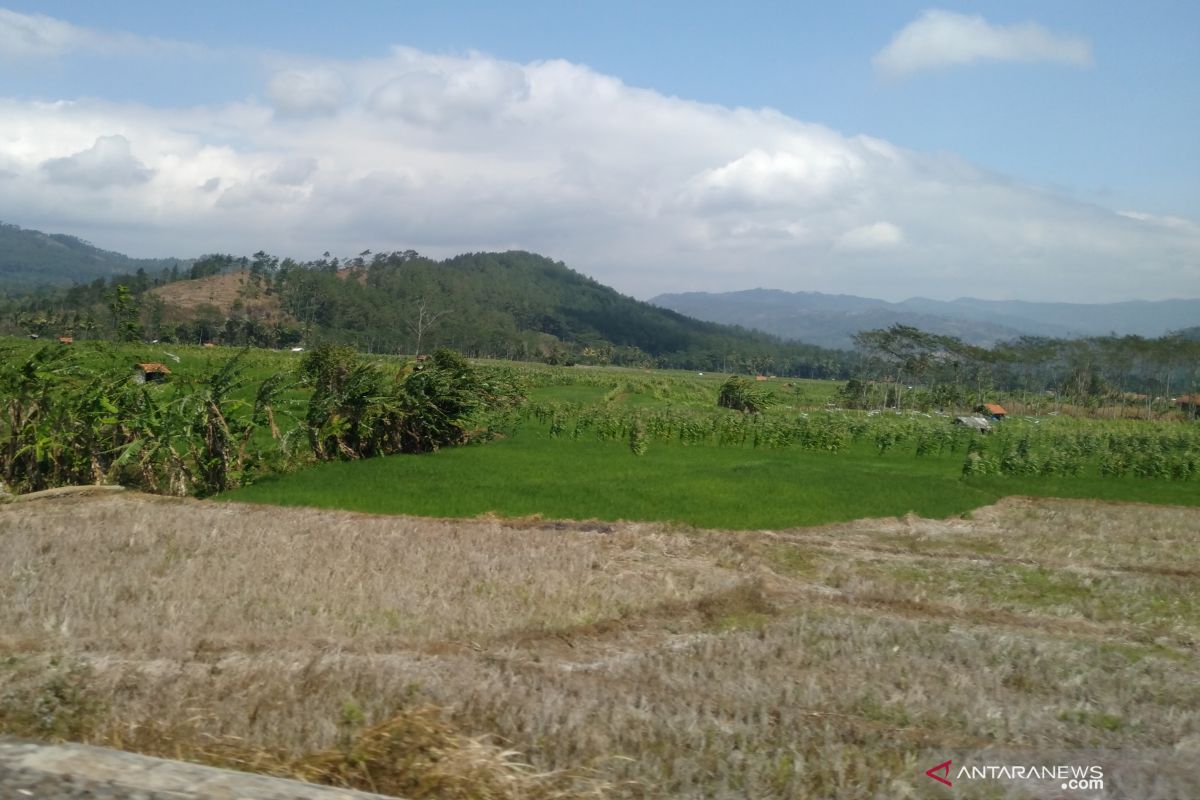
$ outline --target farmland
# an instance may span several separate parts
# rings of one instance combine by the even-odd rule
[[[29,736],[60,737],[414,797],[801,798],[935,797],[943,789],[921,774],[938,762],[1103,764],[1106,797],[1177,800],[1200,792],[1194,765],[1200,742],[1199,510],[1062,500],[1007,500],[953,520],[882,519],[770,532],[697,531],[667,524],[423,519],[129,495],[24,501],[0,509],[0,721],[5,730]],[[1046,798],[1046,785],[983,783],[967,787],[971,797]]]
[[[911,513],[931,517],[955,516],[1010,495],[1053,496],[1192,505],[1200,504],[1194,477],[1200,480],[1200,427],[1176,421],[1097,420],[1058,416],[1007,419],[989,438],[952,426],[948,414],[843,411],[833,407],[838,384],[826,381],[765,381],[774,403],[763,415],[746,415],[715,408],[716,393],[725,376],[599,368],[521,367],[529,401],[521,410],[494,422],[503,435],[483,446],[443,451],[430,458],[398,456],[380,460],[327,464],[286,475],[271,476],[226,496],[230,499],[286,505],[311,505],[374,512],[468,517],[486,513],[514,516],[541,514],[551,518],[674,521],[697,526],[746,529],[784,527]]]
[[[244,434],[263,454],[240,474],[225,499],[284,505],[308,505],[373,512],[465,517],[487,514],[575,519],[648,520],[735,529],[777,528],[912,513],[937,519],[962,514],[1011,494],[1189,505],[1200,503],[1200,426],[1183,419],[1131,420],[1049,415],[1011,417],[987,437],[950,424],[954,411],[841,410],[835,382],[773,379],[755,384],[770,397],[765,413],[745,414],[715,407],[724,375],[602,367],[553,367],[507,362],[476,362],[483,381],[514,387],[526,401],[483,411],[465,424],[479,432],[473,445],[425,454],[315,463],[298,429],[309,414],[310,387],[298,372],[299,354],[249,350],[237,357],[240,377],[224,390],[233,406],[254,407],[257,387],[274,380],[270,434],[262,424]],[[200,386],[239,351],[171,345],[108,345],[76,344],[72,371],[88,367],[122,374],[135,361],[163,361],[173,369],[171,380],[138,402],[169,402]],[[386,371],[402,367],[403,360],[378,356],[372,359]],[[15,357],[34,352],[32,344],[13,340]]]
[[[296,354],[248,351],[232,397],[251,405],[257,383],[284,375],[274,408],[279,440],[259,429],[252,438],[279,456],[236,488],[205,500],[138,494],[27,500],[0,508],[0,731],[42,738],[64,738],[418,798],[925,797],[941,789],[920,773],[943,760],[1104,764],[1107,797],[1179,798],[1200,793],[1191,765],[1200,749],[1198,426],[1182,419],[1123,420],[1047,415],[1009,418],[987,436],[952,425],[950,413],[841,410],[831,381],[755,381],[771,402],[760,415],[715,406],[725,375],[477,362],[484,384],[518,385],[526,400],[474,413],[470,443],[426,453],[316,462],[301,434],[311,394]],[[145,391],[182,399],[234,354],[218,348],[83,345],[71,369],[155,360],[171,364],[171,380]],[[1043,786],[978,786],[972,797],[1041,797]],[[376,358],[382,369],[408,369],[398,359]]]

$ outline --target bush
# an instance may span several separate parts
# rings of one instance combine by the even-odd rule
[[[750,381],[743,377],[735,375],[726,380],[720,388],[717,401],[718,406],[749,413],[757,414],[765,410],[769,404],[770,400],[769,392],[759,389]]]
[[[314,386],[306,417],[306,428],[314,454],[320,460],[355,459],[397,453],[421,453],[466,443],[472,436],[475,415],[485,408],[511,404],[519,399],[517,386],[493,380],[485,381],[459,354],[447,349],[438,350],[426,361],[406,364],[392,375],[385,367],[365,361],[350,348],[324,345],[308,353],[300,364],[301,374]]]

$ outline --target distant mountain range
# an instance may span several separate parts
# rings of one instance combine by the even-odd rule
[[[323,303],[331,308],[331,297],[347,304],[346,329],[380,326],[381,339],[390,326],[404,322],[381,308],[422,296],[456,312],[442,328],[464,327],[462,341],[473,339],[485,318],[506,335],[524,331],[549,334],[569,342],[603,341],[619,346],[634,346],[656,355],[668,352],[739,349],[745,353],[775,351],[778,347],[750,330],[826,348],[851,349],[855,332],[904,324],[985,346],[1026,334],[1062,338],[1132,334],[1152,337],[1200,326],[1200,299],[1086,304],[994,301],[966,298],[949,301],[914,298],[895,303],[867,297],[760,289],[716,294],[704,293],[662,294],[643,304],[538,255],[513,253],[464,256],[438,263],[422,259],[405,263],[399,272],[416,283],[386,298],[377,287],[363,298],[343,297],[338,281],[322,281]],[[153,279],[175,266],[185,275],[191,262],[177,259],[137,259],[98,248],[74,236],[43,233],[0,222],[0,291],[24,291],[40,286],[67,286],[144,270]],[[707,326],[695,320],[750,329],[738,331]]]
[[[970,343],[985,346],[1024,335],[1064,338],[1131,334],[1154,337],[1200,324],[1200,299],[1126,302],[1099,304],[1045,303],[1025,301],[992,301],[963,297],[949,302],[916,297],[898,303],[850,295],[834,295],[811,292],[789,292],[761,288],[736,292],[663,294],[649,300],[653,304],[700,319],[759,330],[784,338],[832,348],[852,348],[854,333],[903,323],[931,332],[958,337]]]
[[[183,266],[186,262],[176,259],[136,259],[117,253],[100,249],[78,238],[63,234],[49,234],[0,222],[0,289],[26,289],[48,285],[69,285],[73,283],[87,283],[97,278],[126,273],[133,274],[140,268],[150,273],[174,266]]]

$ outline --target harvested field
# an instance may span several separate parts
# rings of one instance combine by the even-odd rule
[[[652,524],[420,519],[120,495],[47,499],[0,508],[0,729],[25,735],[68,738],[417,796],[471,797],[469,787],[493,780],[497,797],[921,797],[945,791],[922,773],[940,761],[1003,763],[1100,763],[1107,797],[1200,797],[1200,509],[1012,498],[960,520],[886,519],[786,531],[725,532]],[[984,782],[971,787],[971,797],[1088,797],[1032,783]]]

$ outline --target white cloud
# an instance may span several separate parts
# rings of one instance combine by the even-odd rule
[[[276,169],[271,172],[269,180],[277,184],[287,186],[298,186],[304,184],[318,169],[317,161],[313,158],[301,157],[288,157]]]
[[[889,222],[881,221],[850,229],[837,238],[834,248],[848,252],[871,252],[888,250],[894,248],[903,242],[903,232],[899,226]]]
[[[91,189],[100,189],[111,186],[126,186],[144,183],[150,179],[152,171],[134,157],[129,140],[120,135],[98,136],[93,146],[69,156],[49,159],[40,164],[42,170],[53,182],[85,187]]]
[[[684,289],[730,290],[759,285],[794,290],[850,291],[895,299],[913,295],[1105,300],[1132,297],[1200,296],[1200,229],[1193,223],[1134,218],[994,175],[950,154],[923,154],[865,136],[851,137],[768,110],[733,109],[670,98],[560,60],[517,65],[477,54],[455,57],[398,49],[384,58],[353,61],[274,64],[268,102],[239,102],[217,107],[159,108],[96,101],[46,102],[0,99],[0,167],[10,174],[0,195],[0,220],[74,234],[135,255],[268,251],[298,257],[411,248],[439,257],[469,250],[520,248],[546,253],[638,297]]]
[[[831,196],[851,183],[865,166],[864,160],[849,147],[799,139],[791,142],[789,147],[769,153],[756,148],[717,168],[705,170],[692,181],[690,192],[698,207],[717,208],[724,207],[741,208],[747,205],[784,205],[795,208],[822,204]]]
[[[476,55],[462,62],[425,64],[426,68],[401,72],[380,85],[372,92],[368,104],[372,111],[382,116],[398,118],[417,125],[442,125],[460,122],[476,122],[492,118],[528,96],[529,87],[524,70],[517,65],[497,61]],[[405,53],[406,62],[414,58],[414,53]]]
[[[325,68],[287,69],[273,74],[268,87],[268,96],[277,111],[286,116],[332,115],[343,105],[347,92],[347,86],[343,78],[335,71]]]
[[[1165,228],[1196,235],[1200,235],[1200,223],[1173,215],[1156,215],[1138,211],[1128,210],[1116,212],[1121,216],[1151,225],[1160,226]]]
[[[169,52],[176,55],[200,52],[201,48],[189,44],[124,33],[113,33],[80,27],[45,15],[25,14],[0,8],[0,59],[10,61],[45,60],[82,52],[95,52],[117,56],[148,52]]]
[[[873,63],[880,72],[891,78],[903,78],[922,71],[962,65],[983,61],[1037,62],[1046,61],[1087,67],[1092,64],[1091,46],[1086,40],[1076,37],[1055,35],[1033,22],[1005,26],[992,24],[979,15],[971,16],[954,12],[934,9],[925,11],[914,21],[897,33],[890,43],[874,56]]]

